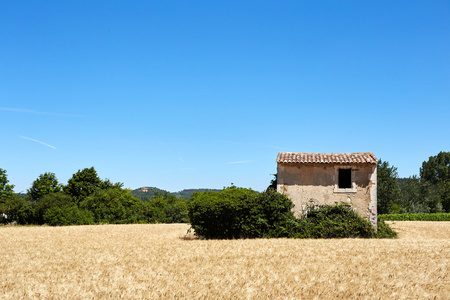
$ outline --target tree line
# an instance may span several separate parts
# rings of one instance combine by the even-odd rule
[[[419,176],[414,175],[407,178],[399,178],[396,167],[391,165],[386,161],[379,160],[377,167],[377,192],[378,204],[377,208],[378,214],[424,213],[441,213],[445,212],[450,213],[450,152],[440,152],[438,155],[432,156],[421,164]]]
[[[0,223],[64,225],[78,224],[157,223],[170,223],[189,222],[188,213],[189,201],[185,198],[159,190],[155,190],[151,197],[143,197],[139,199],[133,196],[130,190],[124,189],[122,183],[112,183],[109,179],[104,180],[100,179],[95,169],[91,167],[80,170],[74,174],[65,185],[59,183],[54,173],[43,173],[35,180],[27,191],[26,197],[13,192],[14,186],[8,182],[6,171],[0,168]],[[408,178],[398,178],[397,168],[380,159],[377,168],[377,179],[378,214],[419,213],[433,213],[450,212],[450,152],[441,152],[423,162],[419,176],[412,176]],[[220,191],[204,191],[194,193],[195,197],[205,197],[214,198],[212,192]],[[269,187],[276,190],[276,174]]]
[[[172,223],[187,222],[187,204],[185,199],[165,192],[156,192],[153,196],[140,199],[133,196],[130,190],[124,189],[122,183],[112,183],[109,179],[101,180],[95,169],[91,167],[80,170],[71,177],[65,185],[59,183],[54,173],[45,173],[40,175],[32,184],[24,198],[13,192],[14,185],[9,184],[5,170],[0,169],[0,223],[64,225],[71,225],[137,223]]]

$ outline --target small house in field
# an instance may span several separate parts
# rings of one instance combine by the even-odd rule
[[[301,215],[309,206],[322,205],[331,205],[344,202],[351,205],[358,214],[367,219],[376,227],[377,221],[377,160],[373,153],[369,152],[357,153],[303,153],[279,152],[277,159],[277,191],[284,194],[294,202],[294,212]]]

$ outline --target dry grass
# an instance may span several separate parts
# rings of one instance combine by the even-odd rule
[[[449,298],[450,292],[449,262],[450,256],[450,222],[395,222],[393,226],[400,232],[400,238],[395,240],[376,240],[354,239],[326,240],[262,239],[254,240],[212,240],[182,239],[189,226],[181,224],[167,225],[120,225],[53,227],[0,227],[0,299],[99,299],[135,298],[158,299],[186,298],[191,299],[301,299],[347,298],[388,299]]]

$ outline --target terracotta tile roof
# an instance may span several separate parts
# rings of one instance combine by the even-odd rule
[[[283,152],[279,152],[277,159],[277,163],[308,163],[331,164],[377,164],[377,159],[372,152],[346,153],[301,153]]]

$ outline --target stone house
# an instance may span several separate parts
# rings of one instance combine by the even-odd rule
[[[359,153],[302,153],[280,152],[277,158],[277,191],[289,197],[295,205],[293,209],[297,215],[302,213],[310,205],[331,205],[344,202],[350,204],[357,213],[368,220],[376,227],[377,221],[377,160],[373,153],[369,152]]]

